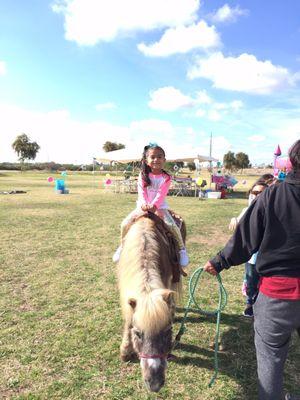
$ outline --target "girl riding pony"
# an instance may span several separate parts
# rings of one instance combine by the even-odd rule
[[[144,147],[141,170],[138,179],[138,197],[136,209],[129,214],[123,221],[121,225],[121,244],[114,254],[113,259],[114,262],[118,262],[119,260],[122,249],[122,243],[126,227],[133,217],[139,215],[143,212],[149,211],[158,215],[167,225],[173,234],[178,244],[180,250],[179,253],[180,258],[179,262],[181,267],[187,267],[189,260],[187,253],[181,234],[180,230],[168,210],[168,206],[165,199],[167,195],[171,182],[171,177],[163,168],[166,159],[164,150],[156,144],[151,144]]]

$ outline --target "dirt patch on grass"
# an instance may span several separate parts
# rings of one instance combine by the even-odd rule
[[[216,230],[211,232],[195,235],[192,235],[188,236],[187,240],[187,244],[198,244],[207,245],[211,246],[215,244],[223,243],[225,244],[231,236],[230,232],[225,232],[220,230]]]

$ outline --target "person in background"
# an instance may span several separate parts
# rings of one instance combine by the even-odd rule
[[[212,259],[205,264],[204,270],[215,276],[223,270],[247,261],[251,255],[259,250],[256,266],[258,272],[261,277],[258,296],[253,308],[254,312],[254,325],[258,380],[258,400],[288,400],[299,399],[299,397],[288,394],[284,397],[283,392],[283,371],[288,352],[288,347],[292,332],[300,329],[300,140],[297,140],[289,150],[289,156],[292,166],[292,170],[281,183],[270,186],[252,203],[238,224],[234,233],[224,248]]]
[[[251,256],[251,258],[245,264],[245,271],[243,284],[242,288],[242,292],[246,297],[246,307],[243,312],[244,317],[253,317],[253,305],[256,299],[258,292],[258,288],[259,276],[256,270],[255,263],[256,265],[257,252]],[[248,200],[248,206],[250,206],[256,197],[269,185],[274,182],[274,176],[271,174],[264,174],[254,183],[249,191]],[[238,223],[249,207],[247,207],[242,210],[239,216],[231,219],[229,226],[230,230],[234,231]]]

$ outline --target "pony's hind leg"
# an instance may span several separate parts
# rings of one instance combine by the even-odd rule
[[[127,321],[126,320],[124,327],[122,342],[120,348],[120,354],[121,360],[126,362],[132,360],[136,358],[136,354],[133,348],[132,340],[131,335],[131,325],[132,324]]]

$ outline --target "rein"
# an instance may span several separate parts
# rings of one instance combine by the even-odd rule
[[[181,324],[173,345],[173,349],[179,344],[181,337],[186,330],[185,324],[187,319],[188,312],[194,312],[208,316],[216,316],[216,332],[215,339],[214,362],[214,374],[211,379],[208,386],[211,387],[215,381],[217,377],[218,373],[218,359],[219,343],[220,325],[221,313],[224,309],[227,303],[227,293],[222,283],[220,274],[215,275],[218,282],[219,290],[219,296],[218,305],[215,310],[205,310],[200,307],[197,302],[195,298],[195,292],[198,285],[200,277],[204,270],[201,266],[195,270],[189,281],[189,298]],[[194,305],[194,308],[191,306]]]

